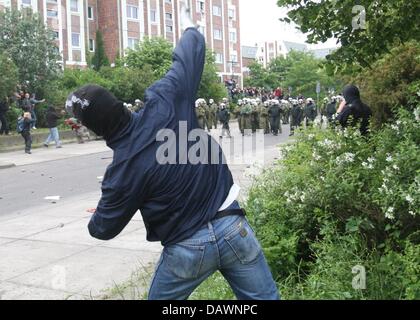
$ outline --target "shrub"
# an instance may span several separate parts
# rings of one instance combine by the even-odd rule
[[[379,60],[369,69],[357,75],[353,81],[359,85],[363,95],[373,111],[374,115],[375,124],[379,126],[386,122],[390,118],[394,118],[397,114],[399,107],[402,106],[412,112],[419,101],[416,94],[419,90],[420,86],[420,44],[416,41],[412,41],[395,48]]]
[[[17,122],[18,117],[22,115],[22,110],[14,105],[12,105],[6,115],[8,123],[9,123],[10,131],[11,132],[16,132],[16,128]]]
[[[413,280],[402,282],[400,277],[413,278],[413,270],[419,270],[419,259],[409,258],[410,253],[418,252],[420,241],[420,140],[419,107],[414,114],[401,108],[395,123],[385,125],[382,129],[372,132],[369,138],[362,137],[356,128],[322,130],[314,128],[299,133],[296,143],[282,148],[282,159],[272,168],[266,170],[255,182],[249,193],[247,205],[250,221],[254,227],[263,247],[275,277],[288,295],[315,298],[411,298],[418,295],[418,289]],[[375,282],[370,287],[378,289],[355,293],[351,286],[351,267],[356,264],[365,265]],[[399,277],[392,270],[403,262],[407,262]],[[379,279],[385,279],[391,289],[385,290]],[[299,293],[292,287],[300,284]]]

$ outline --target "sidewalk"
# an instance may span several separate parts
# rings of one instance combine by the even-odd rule
[[[135,215],[133,219],[119,236],[110,241],[102,241],[91,238],[86,227],[91,216],[85,209],[95,206],[100,196],[99,186],[97,191],[89,194],[77,195],[73,198],[50,203],[34,208],[29,208],[21,212],[0,217],[0,299],[101,299],[109,295],[109,289],[128,281],[135,272],[145,272],[147,278],[153,270],[162,250],[160,243],[151,243],[146,241],[146,231],[139,213]],[[55,160],[87,154],[109,151],[103,141],[95,141],[82,145],[69,145],[62,149],[48,149],[36,150],[31,156],[17,152],[0,154],[0,161],[12,163],[18,166]],[[242,189],[239,201],[244,199],[248,188],[252,181],[252,175],[257,175],[262,167],[262,163],[255,165],[229,165],[235,181]],[[274,145],[263,150],[259,158],[265,159],[264,166],[272,163],[279,155],[278,146]],[[139,290],[146,291],[148,286],[147,280]],[[280,142],[288,140],[285,133]],[[120,298],[117,294],[109,297],[115,299]]]
[[[104,141],[92,141],[82,144],[78,144],[76,143],[64,145],[62,149],[57,149],[52,144],[49,148],[33,149],[31,156],[21,151],[16,151],[4,153],[0,153],[0,169],[15,166],[19,166],[63,159],[85,155],[109,151],[111,150],[106,145]]]

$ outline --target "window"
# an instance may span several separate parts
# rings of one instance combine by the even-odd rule
[[[94,18],[94,14],[93,7],[88,7],[88,19],[93,20]]]
[[[166,13],[165,16],[167,20],[172,20],[172,13]]]
[[[57,31],[53,31],[53,36],[54,40],[58,40],[59,38],[59,32]]]
[[[215,62],[218,64],[223,64],[223,55],[220,53],[215,53]]]
[[[93,39],[89,39],[89,50],[90,52],[94,52],[95,50],[95,41]]]
[[[237,60],[237,54],[236,53],[232,53],[230,57],[231,61],[235,62],[239,62]]]
[[[235,19],[236,16],[235,9],[229,9],[228,11],[228,15],[230,19]]]
[[[166,32],[172,33],[173,31],[173,26],[171,25],[167,25],[166,28]]]
[[[137,21],[138,17],[138,7],[129,5],[127,7],[127,18],[132,19],[136,19]]]
[[[139,42],[140,41],[136,38],[128,38],[128,46],[130,49],[134,49],[137,45]]]
[[[218,40],[222,40],[222,31],[219,29],[214,29],[214,39]]]
[[[236,31],[231,31],[229,34],[229,38],[231,42],[236,43],[237,39],[236,35]]]
[[[217,16],[221,16],[222,14],[222,12],[221,7],[217,6],[213,6],[213,15]]]
[[[79,12],[78,0],[71,0],[70,5],[71,11],[74,12]]]
[[[205,9],[205,5],[204,1],[200,0],[197,0],[196,5],[196,11],[199,13],[204,13]]]
[[[199,26],[198,31],[199,29],[199,31],[203,36],[207,35],[205,33],[205,27],[203,26]]]
[[[72,46],[76,48],[80,48],[80,34],[78,33],[72,33]]]
[[[55,10],[48,9],[47,12],[47,16],[53,18],[57,18],[58,16],[58,12],[59,11]]]
[[[172,0],[165,0],[165,3],[172,4]]]
[[[150,21],[153,23],[157,23],[157,13],[155,9],[151,9],[150,12]]]
[[[30,0],[22,0],[22,6],[31,6],[32,5],[32,1]]]

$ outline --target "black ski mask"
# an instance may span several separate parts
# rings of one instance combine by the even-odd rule
[[[353,104],[355,101],[360,100],[360,93],[359,88],[353,85],[348,85],[344,87],[343,91],[343,95],[345,100],[347,104]]]
[[[111,139],[128,124],[131,118],[131,114],[128,109],[124,107],[122,102],[117,100],[117,98],[104,88],[97,85],[86,85],[69,95],[66,104],[66,108],[69,114],[77,118],[89,129],[93,131],[96,135],[101,136],[107,141]]]

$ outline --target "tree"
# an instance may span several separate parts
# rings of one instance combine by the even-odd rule
[[[374,124],[379,127],[388,120],[396,117],[399,109],[404,108],[410,111],[414,111],[420,105],[420,44],[415,41],[411,41],[394,49],[372,65],[372,68],[346,80],[359,86],[364,99],[372,109],[374,114]]]
[[[96,33],[96,49],[91,61],[92,65],[92,68],[97,71],[98,71],[104,66],[108,66],[110,65],[109,60],[106,55],[105,50],[102,34],[99,30]]]
[[[11,59],[6,55],[0,53],[0,72],[1,76],[0,87],[0,101],[7,97],[11,96],[14,92],[18,83],[18,72],[17,68]]]
[[[206,50],[206,57],[205,64],[202,77],[197,96],[198,97],[206,99],[206,100],[211,99],[218,101],[227,96],[226,88],[224,86],[219,80],[217,73],[217,68],[215,62],[215,56],[210,50]]]
[[[61,60],[54,38],[52,31],[46,27],[43,20],[37,14],[33,14],[31,10],[27,9],[23,9],[22,11],[6,9],[4,12],[0,12],[0,53],[6,52],[10,56],[14,63],[18,68],[18,76],[20,84],[24,86],[26,90],[36,93],[41,96],[44,94],[49,82],[56,78],[61,69],[57,61]]]
[[[256,62],[249,66],[250,72],[250,77],[246,79],[246,84],[252,86],[269,88],[272,89],[280,86],[284,88],[292,87],[294,93],[303,95],[307,97],[316,96],[316,85],[319,80],[323,89],[320,96],[321,98],[327,95],[330,88],[336,88],[341,85],[337,80],[327,75],[326,69],[321,60],[315,58],[311,53],[295,51],[291,51],[286,58],[282,57],[278,57],[271,61],[267,68]]]
[[[420,25],[418,21],[418,12],[420,12],[420,1],[394,0],[381,1],[373,0],[361,0],[357,1],[351,0],[329,0],[323,1],[309,0],[305,1],[291,0],[277,0],[278,6],[291,8],[286,18],[280,20],[287,22],[293,21],[303,33],[307,34],[309,43],[325,42],[334,37],[342,46],[328,57],[329,72],[345,71],[350,73],[355,68],[368,67],[385,53],[389,52],[394,46],[408,41],[412,39],[420,40]],[[365,8],[365,17],[363,10]]]
[[[255,61],[251,63],[248,67],[250,71],[249,72],[249,77],[246,78],[244,82],[245,86],[256,87],[274,88],[276,84],[273,84],[269,70],[264,68],[261,64]]]
[[[173,47],[171,43],[162,38],[146,38],[143,42],[139,43],[137,47],[133,50],[129,49],[127,56],[122,60],[128,68],[136,70],[145,70],[147,75],[142,84],[151,84],[149,75],[146,71],[152,70],[153,79],[157,80],[163,77],[169,70],[172,64],[172,57]],[[214,56],[211,52],[207,50],[205,64],[201,81],[197,95],[201,98],[219,100],[227,95],[226,90],[219,80],[217,73]],[[138,97],[142,97],[145,94],[138,94]]]
[[[292,51],[287,57],[288,65],[290,66],[286,74],[284,83],[286,87],[292,87],[296,94],[301,94],[307,97],[312,97],[316,96],[316,87],[318,80],[321,85],[321,91],[320,98],[327,96],[330,88],[334,88],[336,89],[341,85],[338,81],[327,74],[325,67],[322,63],[323,61],[315,58],[311,53]]]
[[[171,43],[166,40],[162,38],[146,38],[141,42],[139,43],[135,49],[129,49],[125,58],[124,62],[129,68],[133,68],[142,69],[148,64],[153,71],[156,80],[164,76],[169,69],[172,63],[172,55],[173,47]]]
[[[119,100],[126,102],[133,102],[137,99],[144,99],[146,89],[155,81],[153,71],[149,65],[145,65],[142,69],[135,68],[119,67],[114,68],[108,67],[103,67],[100,72],[101,76],[109,81],[110,84],[109,89]]]

